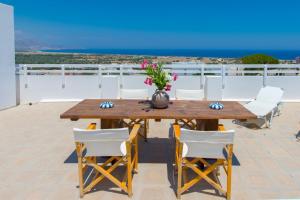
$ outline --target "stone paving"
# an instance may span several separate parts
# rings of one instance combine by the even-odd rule
[[[31,106],[24,105],[0,111],[0,132],[1,142],[0,153],[2,160],[0,164],[0,199],[40,200],[79,199],[79,195],[77,175],[77,168],[74,151],[72,127],[84,128],[90,122],[99,122],[94,120],[83,120],[75,122],[60,119],[59,115],[76,103],[39,103]],[[292,199],[300,198],[300,141],[297,141],[296,134],[300,135],[300,103],[285,103],[282,109],[282,114],[278,117],[274,117],[272,129],[255,129],[233,124],[231,120],[222,121],[228,129],[236,130],[234,151],[235,155],[233,171],[232,199]],[[133,177],[133,199],[149,200],[164,199],[176,199],[174,190],[175,184],[172,165],[173,153],[173,141],[170,135],[170,125],[172,121],[163,120],[162,122],[150,122],[149,142],[145,143],[140,139],[139,168],[139,173]],[[107,200],[116,199],[121,200],[130,198],[107,180],[98,186],[96,191],[85,195],[83,199],[103,199]],[[182,199],[225,199],[204,182],[201,182],[186,193],[182,195]],[[221,183],[225,181],[224,174],[221,169]]]

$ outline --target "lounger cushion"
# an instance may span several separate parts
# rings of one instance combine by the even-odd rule
[[[254,114],[259,117],[263,117],[270,113],[277,106],[276,104],[272,104],[258,101],[254,101],[244,105],[244,107]]]

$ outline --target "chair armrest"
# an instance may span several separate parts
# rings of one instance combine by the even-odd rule
[[[181,134],[180,130],[180,126],[178,124],[174,124],[176,125],[173,125],[173,129],[175,138],[176,140],[180,141],[180,134]]]
[[[218,127],[218,131],[226,131],[226,130],[223,124],[219,124]]]
[[[129,137],[127,141],[131,143],[132,143],[135,138],[137,137],[139,129],[141,125],[139,124],[135,124],[132,129],[130,133]]]
[[[96,129],[96,123],[90,123],[86,129],[88,130],[92,130]]]

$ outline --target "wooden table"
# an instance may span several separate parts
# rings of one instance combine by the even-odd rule
[[[140,100],[100,99],[86,99],[73,107],[60,116],[63,119],[70,119],[74,121],[81,119],[101,119],[101,127],[104,128],[115,127],[114,125],[117,120],[126,119],[152,119],[159,120],[163,119],[188,120],[197,120],[197,129],[204,130],[218,130],[218,123],[219,119],[238,119],[242,120],[247,119],[253,119],[257,117],[241,105],[240,103],[232,101],[223,101],[224,109],[220,110],[213,110],[209,108],[210,101],[201,101],[175,100],[171,101],[167,109],[152,109],[150,101]],[[102,101],[111,101],[114,103],[114,107],[110,109],[101,109],[99,106]]]

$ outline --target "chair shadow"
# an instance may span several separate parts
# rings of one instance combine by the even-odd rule
[[[176,193],[177,188],[174,167],[173,163],[175,158],[175,141],[173,135],[173,129],[170,125],[169,132],[169,138],[148,138],[148,142],[144,142],[143,138],[140,138],[139,143],[139,164],[154,163],[165,163],[167,166],[167,174],[171,189]],[[188,192],[198,192],[215,195],[218,194],[208,192],[203,190],[211,187],[203,181],[192,187]],[[124,194],[120,191],[112,190],[114,186],[110,181],[105,180],[106,185],[100,184],[91,192],[96,191],[102,190],[114,192]],[[77,164],[77,155],[75,149],[68,157],[64,162],[66,164]],[[241,165],[237,157],[233,153],[233,166],[239,166]],[[107,159],[103,158],[98,158],[98,162],[103,162]],[[122,173],[118,174],[118,171],[116,175],[121,175]],[[190,175],[193,175],[192,171]]]
[[[261,119],[256,119],[251,121],[247,120],[246,121],[238,120],[233,120],[232,123],[241,127],[244,127],[249,129],[256,130],[262,129],[263,125],[264,125],[264,121]]]
[[[76,151],[74,150],[68,157],[64,162],[66,164],[74,164],[78,162],[77,155]]]
[[[77,164],[78,162],[76,150],[74,150],[68,157],[64,162],[66,164]],[[105,162],[107,158],[103,157],[98,157],[97,160],[100,164],[101,163]]]

